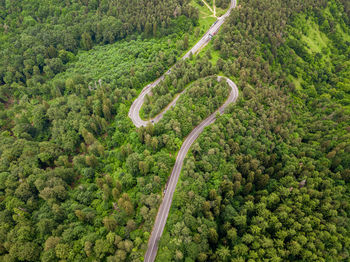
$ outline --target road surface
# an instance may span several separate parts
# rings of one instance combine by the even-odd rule
[[[238,95],[238,91],[237,87],[233,81],[225,77],[218,76],[218,81],[225,79],[231,88],[231,91],[225,103],[217,110],[192,130],[183,143],[178,153],[164,196],[163,200],[159,208],[155,222],[148,244],[148,248],[145,255],[144,262],[153,262],[157,254],[159,240],[163,232],[167,219],[171,205],[173,196],[183,164],[186,155],[193,143],[203,131],[205,127],[215,122],[217,113],[222,114],[227,106],[231,103],[236,101]],[[129,116],[136,127],[146,126],[150,122],[153,124],[159,122],[163,116],[176,102],[179,97],[184,91],[179,95],[158,115],[154,118],[148,121],[141,120],[139,113],[146,95],[151,93],[152,88],[159,84],[164,79],[164,75],[170,74],[171,68],[165,74],[152,83],[146,86],[135,100],[132,105],[129,111]],[[232,9],[236,7],[236,0],[231,0],[231,4],[229,9],[226,14],[219,18],[211,27],[207,32],[191,50],[182,57],[183,60],[189,57],[191,53],[194,54],[210,41],[211,39],[210,35],[216,34],[224,22],[225,18],[229,16]]]

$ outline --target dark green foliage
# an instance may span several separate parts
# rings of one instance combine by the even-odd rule
[[[74,261],[88,258],[105,259],[109,256],[124,257],[128,259],[141,257],[145,250],[148,237],[159,202],[158,195],[166,181],[174,163],[174,156],[180,145],[180,141],[201,121],[221,105],[227,96],[229,91],[225,82],[220,83],[212,76],[193,83],[179,100],[174,110],[169,112],[156,128],[150,127],[142,128],[135,132],[127,116],[128,107],[136,92],[121,81],[119,88],[101,81],[92,86],[89,82],[89,77],[95,77],[93,72],[86,77],[68,72],[58,76],[52,82],[53,99],[46,101],[42,99],[34,100],[23,99],[15,106],[6,110],[7,116],[16,115],[15,121],[8,121],[9,128],[3,127],[0,164],[1,180],[5,186],[0,190],[3,201],[1,206],[2,226],[5,230],[1,236],[4,243],[1,256],[21,259],[25,256],[20,249],[14,249],[18,245],[22,245],[23,241],[12,237],[17,229],[29,224],[32,232],[27,241],[34,241],[39,246],[33,254],[28,246],[27,260],[36,260],[39,255],[43,261],[52,261],[63,259]],[[194,66],[188,63],[181,63],[176,67],[179,72],[189,68],[195,73],[191,81],[198,79],[200,70],[202,78],[214,73],[214,69],[205,57]],[[145,85],[143,81],[157,77],[150,75],[143,80],[139,67],[135,67],[135,74],[138,78],[123,78],[132,85]],[[151,68],[160,61],[154,61],[159,56],[155,55],[147,62],[142,60],[143,65]],[[136,50],[140,56],[146,56],[150,50]],[[192,121],[184,121],[182,114],[189,117]],[[172,127],[167,124],[172,117]],[[36,258],[29,258],[29,254]]]
[[[176,153],[191,130],[224,102],[229,91],[225,82],[218,83],[213,75],[220,73],[235,79],[240,90],[240,99],[195,142],[186,160],[158,257],[158,261],[214,261],[273,260],[278,261],[349,260],[349,182],[350,178],[349,139],[349,5],[347,0],[331,1],[266,1],[249,0],[241,3],[242,7],[233,13],[213,42],[214,49],[185,61],[180,61],[162,83],[158,85],[143,108],[145,117],[155,116],[179,93],[185,90],[172,110],[156,125],[135,129],[128,117],[130,104],[141,88],[167,70],[192,42],[198,14],[186,1],[0,1],[0,203],[0,261],[142,261],[161,199],[161,193],[174,164]],[[218,7],[225,8],[228,1],[215,0]],[[216,66],[209,63],[219,52]],[[317,42],[311,31],[321,35]]]
[[[154,157],[147,153],[141,159],[145,165],[125,167],[123,175],[103,167],[102,159],[114,159],[107,149],[126,143],[127,135],[114,140],[121,132],[129,133],[132,126],[126,116],[127,109],[136,94],[136,90],[157,77],[176,61],[176,57],[183,51],[174,50],[177,39],[185,32],[190,32],[197,21],[196,12],[184,1],[170,3],[153,1],[146,4],[121,1],[113,4],[109,1],[61,2],[35,2],[29,1],[9,2],[3,6],[0,0],[0,22],[5,26],[0,29],[1,48],[0,77],[0,190],[0,261],[56,261],[60,260],[77,261],[92,259],[106,260],[107,256],[134,259],[142,257],[148,237],[140,227],[147,221],[145,228],[149,231],[159,202],[155,194],[161,190],[173,162],[168,153],[158,151],[163,147],[158,145],[157,138],[152,139],[152,153],[158,153]],[[127,191],[135,187],[141,171],[145,175],[162,174],[162,179],[155,177],[151,187],[146,188],[143,199]],[[151,19],[153,26],[153,34],[164,38],[143,40],[144,23]],[[101,69],[96,60],[108,53],[113,52],[111,59]],[[98,47],[83,54],[77,52],[81,49],[90,50],[97,44],[107,44],[126,37],[129,39],[104,47]],[[84,55],[94,57],[94,63],[79,61]],[[162,167],[153,172],[155,160]],[[123,158],[127,162],[127,157],[133,153],[127,150]],[[141,142],[136,138],[137,147],[142,147]],[[142,211],[135,203],[148,209]],[[98,70],[88,70],[87,63],[93,68]],[[134,13],[139,11],[144,17]],[[114,173],[112,177],[105,173]]]
[[[145,117],[147,118],[156,116],[163,109],[174,99],[176,95],[183,91],[186,86],[194,80],[200,77],[204,77],[208,75],[214,74],[217,72],[216,68],[211,65],[206,58],[205,58],[196,61],[198,62],[194,65],[183,61],[179,61],[173,69],[170,75],[166,76],[165,80],[155,87],[152,91],[152,96],[147,97],[143,106],[143,112]],[[215,79],[212,80],[210,85],[217,84],[214,83]],[[222,96],[222,93],[217,95]]]
[[[239,79],[237,85],[242,89],[240,101],[204,132],[194,144],[186,160],[168,220],[166,231],[162,238],[157,261],[166,261],[187,259],[193,261],[260,261],[264,260],[281,261],[343,261],[349,259],[349,170],[349,109],[347,101],[349,94],[346,90],[349,82],[349,30],[348,17],[343,13],[341,3],[334,1],[252,1],[241,2],[242,8],[233,12],[223,31],[214,42],[214,48],[220,51],[221,60],[216,64],[225,74]],[[327,44],[324,48],[321,40],[315,41],[315,30]]]
[[[198,18],[197,10],[190,6],[187,1],[157,1],[153,0],[115,1],[106,0],[102,1],[91,0],[85,1],[27,1],[9,1],[0,5],[0,23],[5,26],[0,27],[1,50],[0,55],[0,91],[1,97],[12,95],[19,97],[23,92],[16,91],[16,89],[29,87],[37,90],[25,90],[27,95],[36,95],[39,91],[37,86],[50,79],[56,74],[65,70],[67,63],[75,60],[75,55],[79,49],[90,50],[95,44],[109,44],[133,34],[145,32],[146,37],[152,32],[155,37],[158,33],[162,36],[175,32],[169,28],[174,26],[172,19],[184,15],[191,19],[192,23],[196,23]],[[182,30],[179,26],[176,30]]]

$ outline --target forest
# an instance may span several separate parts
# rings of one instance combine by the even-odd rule
[[[1,104],[0,119],[1,135],[0,156],[0,218],[0,261],[76,261],[95,260],[122,261],[141,260],[145,251],[160,197],[161,187],[165,184],[181,141],[201,120],[220,106],[228,93],[228,87],[209,76],[217,71],[205,57],[195,65],[179,64],[166,82],[182,81],[180,75],[184,68],[191,70],[190,77],[193,82],[186,95],[179,100],[176,109],[161,123],[157,129],[150,128],[135,130],[127,116],[127,111],[138,90],[168,69],[206,29],[199,26],[199,22],[187,15],[176,16],[170,19],[168,31],[164,33],[160,27],[156,31],[157,37],[135,32],[113,44],[95,46],[88,52],[82,47],[66,52],[63,48],[54,52],[61,58],[66,58],[64,67],[49,76],[43,71],[37,69],[36,81],[19,79],[2,83],[1,89],[11,88],[11,92],[6,92]],[[196,91],[213,98],[212,102],[196,96]],[[37,26],[49,26],[49,21],[41,21]],[[200,79],[195,82],[203,68],[207,68]],[[185,121],[180,112],[190,118],[191,122]]]
[[[182,0],[170,1],[135,1],[88,0],[84,1],[76,0],[60,1],[54,0],[49,2],[41,0],[2,1],[0,3],[0,28],[1,38],[0,45],[1,49],[0,56],[0,100],[7,101],[10,94],[18,98],[24,93],[29,96],[43,95],[39,87],[57,74],[64,71],[67,63],[74,61],[76,53],[80,50],[90,50],[95,44],[108,44],[132,35],[145,37],[156,36],[163,36],[174,33],[173,18],[185,15],[195,24],[198,19],[198,11],[187,2]]]
[[[231,15],[230,19],[214,42],[213,49],[218,50],[220,57],[217,63],[224,74],[236,78],[243,94],[238,103],[201,135],[186,158],[181,180],[178,186],[156,261],[345,261],[349,259],[350,238],[349,229],[349,173],[350,155],[349,61],[350,53],[349,6],[347,1],[287,1],[261,1],[251,0],[241,2],[242,8]]]
[[[346,0],[272,0],[241,0],[216,37],[199,53],[184,61],[179,59],[209,28],[213,20],[202,1],[178,0],[173,1],[141,0],[85,0],[49,1],[35,0],[0,1],[0,261],[143,261],[144,256],[164,189],[183,141],[190,132],[225,101],[229,93],[229,87],[224,81],[218,82],[215,75],[223,75],[235,81],[240,91],[239,100],[200,135],[187,155],[177,187],[165,230],[161,239],[156,261],[346,261],[350,259],[350,185],[350,3]],[[179,95],[176,105],[156,124],[136,129],[128,116],[129,107],[143,87],[163,74],[175,64],[170,74],[155,88],[142,107],[141,115],[145,120],[154,117]],[[220,12],[227,8],[230,0],[205,1]]]

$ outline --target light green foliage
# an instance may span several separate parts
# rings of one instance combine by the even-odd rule
[[[193,29],[192,22],[182,16],[173,21],[170,28],[172,29],[166,37],[144,39],[140,36],[136,37],[135,35],[125,40],[117,42],[111,45],[98,46],[87,52],[82,50],[77,56],[77,60],[72,63],[68,64],[65,72],[56,76],[53,80],[54,82],[63,79],[68,79],[81,74],[88,82],[90,87],[94,89],[100,85],[100,82],[111,84],[118,87],[127,87],[135,89],[141,88],[148,82],[158,77],[166,71],[169,66],[173,65],[176,61],[190,46],[199,36],[195,36],[193,31],[199,28]],[[176,50],[179,37],[183,36],[184,32],[189,32],[187,47],[183,48],[183,44]],[[208,29],[208,26],[203,29]]]

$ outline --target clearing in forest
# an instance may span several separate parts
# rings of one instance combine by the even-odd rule
[[[200,19],[207,18],[216,19],[221,16],[225,14],[228,8],[228,5],[226,8],[218,7],[216,4],[216,0],[192,0],[191,3],[191,5],[195,7],[199,10],[200,18]]]
[[[210,11],[212,13],[211,16],[216,18],[216,11],[215,0],[213,0],[213,9],[205,0],[201,0],[203,3]]]

